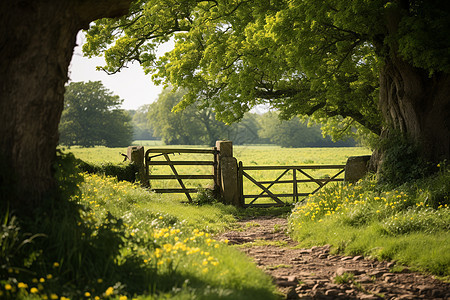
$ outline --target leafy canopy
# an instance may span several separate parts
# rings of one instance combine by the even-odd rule
[[[76,145],[91,147],[97,145],[101,145],[112,147],[127,146],[131,144],[132,133],[131,120],[130,116],[118,107],[124,102],[117,96],[112,94],[112,92],[106,89],[100,81],[88,82],[72,82],[66,88],[64,106],[59,127],[60,135],[60,143],[67,146]]]
[[[307,125],[307,120],[302,120],[297,117],[295,117],[289,120],[280,120],[277,112],[267,112],[258,118],[260,128],[258,132],[261,138],[267,138],[270,142],[283,147],[292,147],[296,148],[307,147],[345,147],[354,146],[355,144],[354,140],[345,141],[341,141],[334,143],[329,137],[325,138],[322,136],[320,128],[317,124],[311,124]]]
[[[179,144],[208,145],[213,146],[217,140],[224,139],[231,139],[235,144],[250,143],[259,143],[258,130],[258,123],[255,115],[251,114],[247,115],[239,124],[226,125],[222,122],[216,120],[214,112],[209,108],[203,108],[199,107],[194,104],[181,111],[175,112],[171,110],[181,101],[185,93],[181,90],[173,91],[169,89],[165,89],[160,95],[157,101],[149,105],[147,115],[148,123],[154,132],[155,136],[160,137],[165,144]]]
[[[445,0],[399,0],[395,1],[375,0],[350,1],[344,0],[259,0],[175,1],[150,0],[135,2],[129,15],[120,19],[106,19],[98,21],[89,29],[84,50],[87,55],[105,54],[107,65],[103,68],[110,73],[117,72],[130,61],[139,61],[147,73],[155,73],[154,80],[187,89],[183,102],[176,107],[180,109],[195,102],[213,108],[219,118],[229,123],[241,119],[245,113],[257,104],[267,104],[279,110],[284,118],[300,115],[311,115],[314,119],[334,123],[330,132],[336,135],[351,131],[353,127],[364,128],[375,134],[380,134],[382,124],[377,102],[379,85],[378,80],[380,67],[389,56],[400,54],[407,62],[430,72],[450,72],[449,47],[450,14]],[[167,41],[174,36],[175,48],[158,60],[154,52],[158,45]],[[389,22],[397,17],[401,22]]]

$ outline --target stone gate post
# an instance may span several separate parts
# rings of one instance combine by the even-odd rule
[[[231,204],[235,206],[240,206],[240,195],[238,185],[238,167],[236,158],[233,157],[233,148],[232,141],[216,141],[216,147],[219,152],[218,157],[219,168],[218,172],[220,189],[220,193],[225,204]]]
[[[354,183],[363,178],[368,172],[368,164],[371,157],[370,155],[366,155],[364,156],[355,156],[349,157],[346,164],[345,171],[344,181],[347,182]]]
[[[149,187],[149,183],[148,179],[146,175],[144,161],[144,147],[142,146],[129,146],[127,150],[127,156],[131,163],[135,165],[137,169],[137,173],[136,180],[140,182],[140,184],[144,187]]]

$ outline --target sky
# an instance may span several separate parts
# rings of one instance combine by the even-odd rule
[[[140,65],[135,63],[120,72],[113,75],[109,75],[102,71],[97,71],[95,66],[103,66],[104,62],[103,58],[96,57],[90,59],[83,56],[81,47],[85,39],[81,31],[77,37],[77,42],[78,46],[74,49],[74,54],[69,69],[69,74],[70,82],[89,81],[101,81],[105,87],[124,100],[122,106],[123,109],[136,109],[142,105],[151,103],[155,101],[162,90],[162,86],[155,86],[151,79],[151,75],[146,75]],[[162,48],[159,52],[162,53],[170,49],[170,44]]]
[[[88,58],[83,56],[81,48],[85,39],[82,31],[80,31],[77,37],[77,42],[78,46],[74,48],[74,54],[69,69],[69,82],[90,81],[101,81],[105,87],[124,100],[121,108],[128,110],[132,109],[136,109],[143,105],[156,101],[163,87],[154,85],[151,79],[151,75],[146,75],[138,63],[131,64],[125,69],[113,75],[109,75],[103,71],[97,71],[96,66],[104,66],[104,59],[100,57]],[[172,41],[165,44],[157,51],[160,56],[174,47],[174,42]],[[259,113],[263,113],[267,111],[268,107],[264,105],[260,105],[253,108],[250,112]]]

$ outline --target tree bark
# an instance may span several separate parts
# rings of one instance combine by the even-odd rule
[[[414,141],[419,146],[421,158],[429,162],[438,162],[450,158],[450,74],[436,73],[431,76],[425,70],[414,67],[392,54],[382,69],[380,76],[380,94],[379,103],[386,125],[381,138],[388,138],[392,129],[400,132]]]
[[[380,72],[380,85],[379,104],[384,120],[384,127],[380,139],[386,139],[395,131],[401,132],[405,137],[409,138],[419,146],[420,155],[426,162],[438,162],[450,158],[450,74],[441,72],[431,74],[427,70],[415,67],[410,62],[404,61],[398,51],[398,45],[392,41],[387,48],[381,40],[374,43],[379,51],[386,54],[384,64]],[[397,36],[399,25],[403,17],[409,14],[409,1],[398,1],[397,5],[388,10],[385,16],[386,34],[390,36]],[[377,170],[382,165],[383,155],[382,151],[375,152],[371,163]]]
[[[126,13],[131,0],[73,0],[69,1],[53,0],[18,0],[14,1],[2,1],[0,5],[0,71],[0,155],[1,164],[0,189],[1,200],[5,202],[9,199],[12,208],[21,211],[34,208],[48,194],[55,190],[55,181],[52,166],[55,160],[56,147],[58,140],[58,125],[63,107],[64,85],[68,79],[68,67],[70,63],[78,31],[87,28],[90,22],[101,17],[114,17]]]

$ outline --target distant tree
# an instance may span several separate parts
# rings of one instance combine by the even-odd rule
[[[154,131],[155,135],[161,138],[165,144],[193,144],[214,145],[216,140],[226,138],[228,134],[227,129],[227,125],[216,120],[214,112],[210,108],[206,109],[193,105],[179,112],[173,112],[172,110],[182,99],[184,92],[180,91],[173,92],[169,89],[165,89],[160,95],[157,101],[150,105],[148,115],[148,121]]]
[[[104,145],[110,147],[128,146],[131,142],[132,136],[132,132],[131,119],[128,113],[119,108],[123,100],[104,87],[100,81],[90,82],[72,82],[66,88],[64,108],[59,128],[60,132],[60,143],[64,145],[78,145],[86,147],[91,147],[97,145]]]
[[[270,143],[270,140],[259,135],[259,131],[261,127],[260,120],[263,116],[263,115],[255,113],[246,113],[243,118],[239,122],[229,125],[227,139],[232,140],[234,144],[265,144]]]
[[[151,104],[141,105],[137,110],[129,111],[132,118],[133,132],[133,140],[155,140],[156,138],[154,135],[153,130],[148,121],[148,112]]]
[[[277,112],[267,112],[259,118],[260,124],[259,136],[269,139],[271,143],[273,143],[283,147],[322,147],[345,146],[353,146],[355,145],[354,141],[342,142],[335,143],[329,138],[324,138],[321,133],[321,129],[318,125],[309,127],[308,126],[305,121],[300,120],[297,116],[289,120],[280,120]]]

